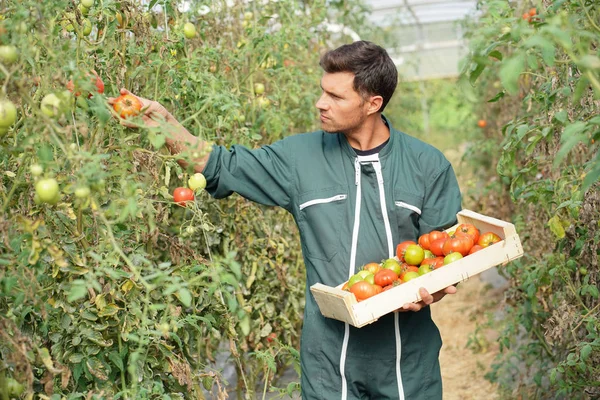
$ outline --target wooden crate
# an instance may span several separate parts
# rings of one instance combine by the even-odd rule
[[[414,279],[392,289],[383,292],[363,301],[358,302],[352,293],[340,289],[343,284],[336,287],[332,287],[318,283],[312,285],[310,289],[321,311],[324,316],[346,322],[356,327],[361,327],[374,322],[380,317],[396,310],[407,303],[420,301],[419,288],[424,287],[430,293],[434,293],[447,287],[456,284],[497,265],[504,264],[523,255],[523,249],[518,235],[513,224],[464,209],[457,214],[458,223],[469,223],[475,225],[482,233],[493,232],[500,236],[503,240],[455,262]],[[457,225],[446,230],[453,231]]]

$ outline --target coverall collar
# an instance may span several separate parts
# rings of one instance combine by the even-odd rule
[[[395,140],[397,140],[396,135],[393,134],[393,128],[390,121],[382,114],[382,118],[389,129],[390,133],[389,143],[379,152],[379,157],[380,159],[385,157],[391,152],[394,145]],[[345,154],[354,160],[357,156],[356,152],[353,149],[344,135],[340,133],[339,136],[342,148]]]

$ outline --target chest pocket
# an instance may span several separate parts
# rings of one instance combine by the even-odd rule
[[[421,215],[423,203],[423,197],[397,188],[394,193],[394,204],[393,215],[395,215],[398,233],[397,241],[400,242],[407,240],[417,240],[419,231],[419,219]]]
[[[347,205],[347,189],[344,187],[337,187],[327,189],[309,192],[300,196],[299,213],[299,226],[303,244],[303,248],[307,257],[329,261],[338,253],[340,245],[341,235],[340,225]]]

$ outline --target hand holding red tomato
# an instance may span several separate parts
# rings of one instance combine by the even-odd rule
[[[175,126],[179,126],[179,122],[168,112],[166,108],[156,101],[149,100],[135,95],[126,89],[122,88],[120,91],[120,96],[132,96],[141,102],[141,115],[144,126],[150,128],[160,126],[162,121]],[[125,120],[121,118],[121,124],[128,127],[135,128],[143,127],[138,124]],[[114,98],[111,97],[107,99],[109,104],[114,107],[120,97]]]

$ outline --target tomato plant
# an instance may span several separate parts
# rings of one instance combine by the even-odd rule
[[[181,9],[182,1],[60,1],[8,0],[1,3],[0,36],[0,67],[0,157],[3,172],[0,176],[0,248],[0,308],[2,331],[7,333],[0,342],[0,374],[16,378],[25,386],[26,396],[72,398],[91,395],[109,398],[181,397],[186,399],[210,397],[226,398],[236,391],[255,399],[257,386],[276,387],[274,377],[299,363],[298,355],[305,277],[295,223],[286,211],[257,206],[236,195],[216,201],[199,189],[194,207],[172,207],[173,189],[189,185],[195,171],[177,162],[202,157],[193,150],[174,156],[163,147],[171,132],[158,124],[153,128],[129,128],[137,123],[118,121],[104,94],[117,97],[121,88],[164,105],[194,136],[218,145],[242,144],[252,149],[296,133],[315,131],[314,105],[319,95],[319,53],[347,38],[335,37],[320,27],[326,15],[334,17],[341,5],[326,6],[324,1],[232,2],[189,1],[189,9]],[[189,40],[183,31],[185,22],[193,23],[197,34]],[[216,356],[225,343],[231,351],[225,362]],[[254,83],[262,83],[266,89],[261,96],[254,93]],[[56,180],[59,195],[52,196],[56,186],[43,184],[47,178]],[[347,27],[360,16],[342,16]],[[274,332],[278,338],[268,346],[267,338]],[[243,14],[254,13],[243,27]],[[297,382],[289,392],[300,390]],[[239,367],[235,376],[226,373]],[[71,79],[73,93],[66,86]]]

